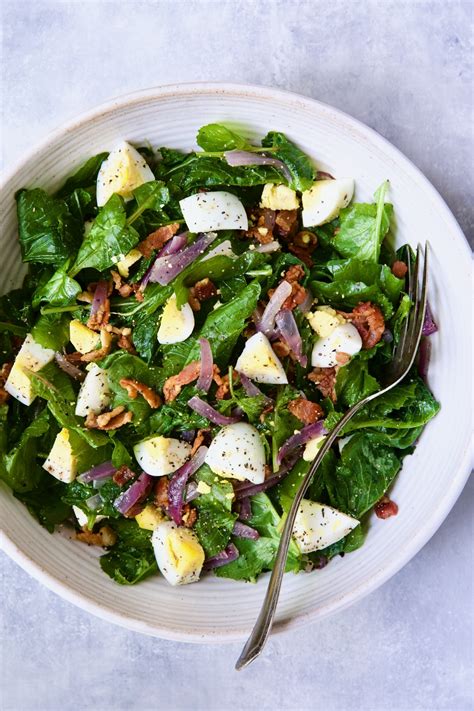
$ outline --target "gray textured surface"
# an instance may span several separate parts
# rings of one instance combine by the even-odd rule
[[[472,2],[273,1],[69,2],[2,1],[4,23],[2,92],[4,145],[3,162],[7,167],[51,128],[113,95],[162,83],[198,80],[230,80],[272,85],[304,93],[345,110],[378,130],[411,158],[443,194],[468,236],[473,233],[472,110]],[[445,523],[421,553],[386,585],[352,608],[315,626],[293,632],[270,642],[265,657],[240,675],[231,670],[240,646],[206,647],[170,643],[134,634],[95,619],[54,596],[2,555],[2,629],[0,707],[5,711],[44,711],[144,709],[325,709],[329,711],[442,709],[461,711],[473,708],[472,667],[472,510],[474,487],[472,480]]]

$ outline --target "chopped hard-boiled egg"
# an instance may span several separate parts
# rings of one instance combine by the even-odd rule
[[[263,208],[267,208],[273,210],[295,210],[299,209],[299,200],[296,192],[292,189],[284,185],[265,184],[262,193],[260,205]]]
[[[352,198],[354,190],[354,180],[351,178],[320,180],[316,181],[310,189],[302,192],[302,221],[304,227],[316,226],[329,222],[338,216],[340,210],[348,205]]]
[[[99,414],[107,408],[111,400],[111,392],[106,370],[102,369],[95,363],[91,363],[87,368],[87,374],[80,388],[75,409],[75,414],[81,417],[86,417],[90,414]]]
[[[117,146],[102,163],[97,178],[97,206],[102,207],[114,193],[118,193],[126,200],[132,199],[134,189],[145,183],[155,179],[154,174],[144,159],[136,149],[128,143],[124,141]]]
[[[343,437],[338,439],[337,444],[340,453],[342,453],[342,451],[346,445],[347,445],[354,435],[349,435],[345,437]]]
[[[117,262],[116,266],[120,276],[124,278],[128,278],[129,274],[129,270],[131,266],[137,262],[143,256],[141,252],[137,249],[132,249],[123,259]]]
[[[100,339],[99,334],[78,320],[76,319],[70,321],[70,341],[78,353],[84,354],[88,353],[98,348],[100,343]]]
[[[236,258],[237,256],[233,250],[230,240],[224,240],[208,252],[200,261],[203,262],[214,257],[219,256],[226,256],[232,258]]]
[[[28,334],[25,339],[13,365],[5,384],[5,390],[13,397],[25,405],[29,405],[33,402],[35,395],[33,391],[33,387],[27,374],[24,369],[36,372],[40,370],[54,359],[54,350],[43,347],[34,340],[31,334]]]
[[[343,316],[339,315],[334,309],[328,306],[320,306],[313,312],[308,312],[306,316],[312,328],[317,333],[319,337],[324,338],[330,336],[338,325],[343,325],[346,321]]]
[[[152,542],[155,556],[159,569],[170,585],[178,585],[192,583],[198,581],[201,572],[205,557],[204,551],[195,533],[190,529],[177,525],[171,521],[162,521],[153,529]]]
[[[298,510],[293,530],[293,535],[299,548],[302,553],[309,553],[317,550],[321,550],[338,541],[359,525],[359,521],[329,506],[305,499],[303,499]]]
[[[74,453],[69,430],[64,427],[56,437],[52,449],[42,467],[56,478],[65,483],[70,483],[76,478],[78,471],[78,456]]]
[[[147,504],[141,512],[135,516],[135,520],[140,528],[153,531],[163,520],[163,516],[157,507],[153,504]]]
[[[303,460],[308,461],[313,461],[320,449],[325,439],[325,435],[321,435],[310,440],[306,443],[305,448],[303,454]]]
[[[81,528],[88,525],[89,519],[86,513],[82,509],[77,506],[73,505],[72,508],[75,515],[78,523]],[[100,521],[107,518],[106,516],[102,515],[96,515],[94,519],[94,525]]]
[[[356,328],[350,323],[347,322],[342,325],[337,326],[327,338],[321,338],[316,341],[313,348],[311,362],[312,366],[325,368],[332,367],[338,364],[337,354],[342,353],[352,357],[362,349],[362,340]]]
[[[236,370],[257,382],[268,384],[288,384],[287,376],[279,359],[274,352],[268,339],[263,333],[258,332],[247,340],[243,351],[239,357],[236,364]]]
[[[191,306],[187,303],[183,304],[181,308],[177,308],[177,301],[176,296],[174,293],[166,303],[163,310],[160,325],[157,336],[159,344],[172,344],[184,341],[192,334],[195,323],[194,314]]]
[[[231,229],[248,230],[248,221],[246,211],[241,201],[234,194],[224,191],[198,193],[182,199],[179,203],[188,229],[193,232],[205,232]]]
[[[249,424],[241,422],[224,426],[212,441],[208,450],[205,461],[214,473],[225,478],[246,479],[256,484],[262,483],[265,478],[265,453],[263,444],[257,429]]]
[[[191,445],[177,439],[160,436],[156,436],[140,442],[134,446],[134,451],[135,457],[142,468],[146,473],[152,476],[163,476],[172,473],[184,464],[190,456],[191,452]]]

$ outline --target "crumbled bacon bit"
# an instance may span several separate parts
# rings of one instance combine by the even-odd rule
[[[157,507],[164,511],[166,511],[169,505],[168,493],[169,483],[169,479],[165,476],[161,476],[163,477],[159,477],[154,486],[154,500]]]
[[[288,245],[289,251],[299,258],[304,263],[309,267],[312,267],[313,261],[311,256],[317,247],[318,243],[317,235],[309,231],[304,230],[297,233]]]
[[[137,502],[129,509],[123,514],[126,518],[130,518],[130,519],[135,517],[142,512],[145,507],[145,503],[141,502]]]
[[[287,357],[290,353],[290,349],[286,342],[278,340],[272,343],[272,348],[276,355],[280,358]]]
[[[84,527],[80,532],[76,533],[76,539],[88,545],[92,545],[106,547],[110,547],[114,545],[118,537],[111,527],[104,525],[95,533]]]
[[[199,311],[201,302],[217,296],[217,289],[213,282],[207,277],[197,282],[193,287],[191,287],[188,301],[193,311]]]
[[[122,378],[119,382],[120,386],[127,390],[128,395],[131,399],[135,399],[139,393],[140,394],[153,409],[158,408],[161,404],[161,398],[152,388],[132,378]]]
[[[94,429],[98,429],[106,431],[117,429],[131,421],[133,416],[131,412],[125,410],[124,406],[118,406],[111,411],[96,415],[90,412],[87,416],[84,423],[87,428]]]
[[[387,496],[385,495],[375,504],[374,509],[375,513],[378,518],[385,519],[398,514],[398,505]]]
[[[215,369],[214,374],[214,380],[218,386],[215,396],[217,400],[221,400],[226,399],[230,392],[229,376],[225,375],[221,377]]]
[[[385,327],[385,323],[383,315],[379,307],[369,302],[361,302],[352,311],[348,318],[357,329],[362,339],[363,349],[369,349],[375,346],[381,340]]]
[[[82,358],[83,354],[77,351],[76,351],[72,353],[64,353],[64,358],[69,362],[72,364],[77,365],[82,365],[83,363]]]
[[[292,310],[305,301],[307,294],[306,289],[299,283],[305,275],[304,269],[299,265],[292,265],[285,273],[282,279],[286,281],[292,286],[292,291],[283,304],[283,308]],[[270,298],[274,290],[269,290],[268,295],[269,293]]]
[[[117,346],[122,349],[133,355],[136,354],[136,350],[133,344],[130,334],[122,333],[119,337],[117,342]]]
[[[162,248],[166,242],[172,238],[176,234],[180,227],[179,223],[174,223],[159,228],[146,237],[143,241],[138,244],[137,248],[144,257],[148,258],[152,255],[154,251]]]
[[[350,361],[351,357],[349,354],[342,352],[336,352],[335,357],[337,362],[340,366],[344,366],[345,365]]]
[[[182,514],[183,525],[187,528],[192,528],[197,520],[197,511],[195,507],[192,507],[189,503],[185,503],[183,507],[183,516]]]
[[[121,487],[126,483],[130,481],[135,477],[135,473],[128,466],[124,465],[115,471],[112,478],[114,483]]]
[[[134,290],[133,285],[127,283],[123,281],[121,275],[112,269],[111,274],[113,281],[115,290],[119,293],[120,296],[125,298],[129,297]]]
[[[330,397],[333,402],[337,401],[335,387],[337,373],[339,368],[336,366],[329,368],[314,368],[312,372],[307,376],[310,381],[313,382],[324,397]]]
[[[200,373],[200,361],[193,361],[184,367],[182,371],[176,375],[172,376],[165,381],[163,388],[164,397],[166,402],[174,401],[181,391],[182,387],[192,382],[198,378]]]
[[[191,452],[191,456],[193,456],[201,445],[203,444],[209,431],[209,429],[199,429],[197,433],[193,442]]]
[[[111,334],[104,327],[100,332],[101,348],[82,355],[80,360],[83,362],[92,362],[100,360],[106,356],[110,352],[112,345],[113,338]]]
[[[10,372],[13,365],[12,363],[4,363],[0,371],[0,406],[6,403],[10,396],[8,392],[3,388],[8,378]]]
[[[288,405],[288,410],[302,422],[306,425],[314,423],[321,419],[324,415],[324,412],[321,406],[303,397],[299,397],[294,400],[290,401]]]
[[[277,212],[275,220],[275,227],[274,232],[277,236],[286,240],[290,239],[294,235],[295,235],[298,229],[298,210],[281,210]]]
[[[270,404],[266,405],[262,412],[260,413],[259,420],[262,423],[266,422],[265,421],[266,416],[272,412],[273,412],[274,408],[274,404],[272,403],[268,403]]]
[[[250,228],[244,233],[246,238],[255,239],[261,244],[265,244],[270,243],[273,239],[273,230],[275,225],[276,211],[266,208],[254,208],[249,213]]]
[[[110,301],[108,297],[109,296],[110,284],[103,281],[97,283],[96,288],[107,286],[107,296],[93,315],[92,312],[87,322],[88,328],[99,331],[107,325],[110,318]]]
[[[408,267],[406,263],[402,261],[398,260],[393,263],[392,268],[392,272],[397,278],[402,279],[406,276],[408,269]]]

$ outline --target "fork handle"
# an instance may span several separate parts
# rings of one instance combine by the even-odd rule
[[[333,444],[339,433],[356,412],[371,398],[369,397],[355,404],[336,425],[327,436],[312,465],[299,486],[287,516],[281,536],[278,550],[265,597],[258,617],[251,634],[244,647],[236,664],[236,669],[240,670],[252,662],[261,652],[266,642],[273,622],[286,565],[286,561],[296,516],[303,497],[324,456]]]

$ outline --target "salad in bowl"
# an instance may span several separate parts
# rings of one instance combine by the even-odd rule
[[[281,133],[271,131],[257,147],[224,125],[208,124],[197,133],[198,152],[119,143],[113,150],[90,157],[52,196],[38,187],[17,192],[18,234],[23,261],[31,267],[22,287],[0,297],[0,420],[1,477],[48,531],[64,525],[80,543],[102,547],[100,566],[118,584],[132,584],[159,573],[172,585],[194,583],[206,574],[251,582],[273,566],[283,521],[295,492],[329,431],[355,402],[379,389],[380,374],[390,361],[412,303],[405,291],[408,245],[394,251],[391,230],[393,212],[386,181],[375,190],[372,204],[354,201],[354,179],[318,171],[309,157]],[[430,336],[437,328],[428,312],[416,366],[403,383],[363,408],[348,424],[336,446],[324,457],[322,477],[309,489],[297,515],[286,570],[310,571],[363,545],[372,511],[381,519],[397,514],[397,505],[386,492],[439,406],[426,384]]]

